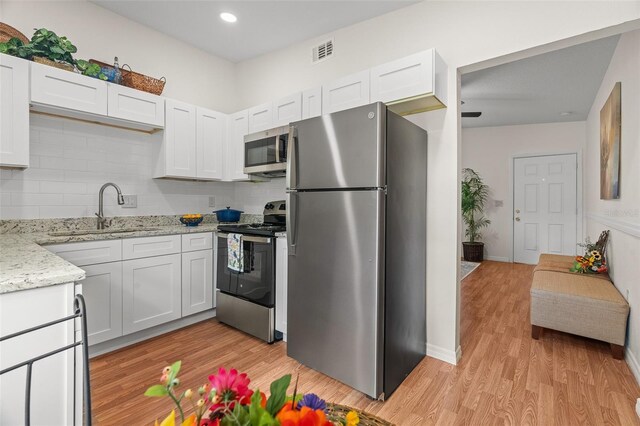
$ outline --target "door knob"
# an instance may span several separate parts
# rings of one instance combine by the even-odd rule
[[[517,208],[515,212],[518,214],[520,213],[520,210],[518,209]]]
[[[519,221],[518,222],[521,220],[519,219],[521,218],[517,217],[516,216],[515,221]]]

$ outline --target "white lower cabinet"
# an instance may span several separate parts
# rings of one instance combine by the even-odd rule
[[[123,330],[125,334],[139,331],[181,318],[181,254],[176,254],[123,261]]]
[[[287,329],[287,286],[288,254],[286,237],[279,237],[276,241],[276,301],[275,324],[276,330],[283,333],[283,339],[286,343]]]
[[[97,344],[123,335],[122,318],[123,313],[122,284],[122,262],[112,262],[82,267],[86,273],[86,278],[82,282],[82,288],[88,312],[87,319],[89,345]]]
[[[69,350],[36,362],[33,368],[31,395],[31,425],[82,425],[82,411],[83,401],[81,389],[81,371],[73,368],[82,365],[82,352]],[[14,333],[74,314],[73,305],[76,287],[73,282],[58,285],[0,294],[0,337]],[[74,320],[62,323],[4,341],[0,345],[0,370],[13,366],[30,358],[38,356],[72,343],[77,331]],[[0,425],[27,425],[24,411],[25,395],[26,368],[20,368],[0,376]]]
[[[214,283],[213,278],[213,250],[204,250],[182,253],[182,316],[186,316],[207,310],[213,308],[213,295],[214,291],[213,287]]]

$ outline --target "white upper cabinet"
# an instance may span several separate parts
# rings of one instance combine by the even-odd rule
[[[367,104],[370,102],[370,77],[369,70],[346,76],[322,86],[322,113],[327,114]]]
[[[227,158],[225,174],[225,180],[231,180],[236,181],[249,180],[248,175],[244,174],[244,138],[249,132],[249,114],[248,110],[244,110],[229,116],[228,126],[227,149]]]
[[[0,166],[17,167],[29,167],[29,62],[21,59],[6,55],[0,54]]]
[[[381,101],[387,104],[391,110],[402,115],[442,108],[446,105],[446,66],[434,49],[430,49],[381,65],[371,68],[371,102]]]
[[[156,177],[196,178],[197,173],[196,158],[196,107],[192,105],[172,100],[166,99],[166,109],[164,139],[160,156],[159,161],[160,170],[156,172]]]
[[[31,63],[31,102],[38,104],[105,116],[107,115],[108,83],[98,79],[88,77],[64,70],[36,63]]]
[[[108,84],[108,116],[110,117],[142,123],[151,125],[159,128],[164,127],[165,115],[165,102],[163,98],[149,93],[114,84]]]
[[[302,96],[301,92],[285,97],[278,100],[273,103],[273,127],[285,126],[292,122],[301,120],[302,116],[302,104],[301,106]]]
[[[312,89],[307,90],[302,93],[302,114],[301,119],[306,119],[316,117],[322,115],[322,87],[317,87]]]
[[[271,102],[253,107],[248,110],[248,133],[252,133],[270,129],[270,128],[274,127],[273,122],[273,104]]]
[[[196,138],[196,174],[198,179],[215,180],[222,180],[224,177],[223,162],[225,151],[224,147],[226,128],[227,116],[221,113],[198,107],[196,110],[197,117],[196,118],[197,131]]]

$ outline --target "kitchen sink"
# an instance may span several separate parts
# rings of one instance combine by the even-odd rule
[[[100,230],[95,229],[89,230],[77,230],[69,231],[49,232],[48,235],[53,236],[58,236],[62,237],[67,236],[75,236],[97,234],[129,233],[145,231],[155,231],[161,228],[152,228],[138,227],[136,228],[102,229]]]

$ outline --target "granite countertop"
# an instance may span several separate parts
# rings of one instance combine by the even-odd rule
[[[85,278],[85,271],[73,265],[27,238],[19,234],[0,234],[0,294],[78,281]]]
[[[84,223],[86,219],[65,220],[1,221],[0,226],[0,246],[0,294],[74,282],[85,278],[85,271],[75,266],[46,249],[42,245],[118,239],[205,232],[216,232],[219,223],[206,221],[195,227],[188,227],[177,223],[170,217],[156,217],[152,219],[136,217],[131,219],[115,221],[111,229],[96,232],[86,224],[96,221]],[[248,217],[241,219],[242,223],[261,221],[261,217]],[[128,232],[113,232],[124,229]]]

